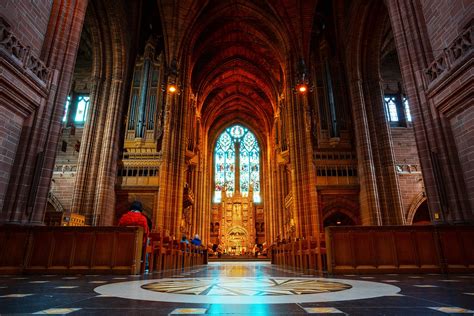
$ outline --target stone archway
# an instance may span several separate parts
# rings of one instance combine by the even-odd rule
[[[244,228],[240,226],[233,226],[227,233],[223,242],[223,248],[226,249],[226,252],[233,255],[239,255],[243,252],[249,251],[251,246],[253,246],[249,244],[249,235],[248,231]]]
[[[418,222],[429,223],[431,222],[426,195],[422,192],[416,196],[413,200],[410,206],[407,216],[407,221],[406,219],[407,224],[415,225]],[[428,211],[427,215],[424,213]]]

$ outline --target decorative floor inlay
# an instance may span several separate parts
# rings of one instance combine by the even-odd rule
[[[255,280],[254,278],[241,278],[234,280],[227,280],[223,282],[219,279],[197,279],[160,281],[143,285],[141,288],[157,292],[193,295],[222,296],[263,296],[286,295],[291,295],[312,294],[345,290],[352,287],[347,284],[336,282],[329,282],[320,280],[308,279],[270,278],[264,278]]]
[[[217,277],[215,278],[186,278],[178,279],[172,278],[149,280],[139,280],[109,284],[97,287],[95,291],[100,294],[132,299],[186,303],[219,304],[263,304],[300,303],[338,301],[361,299],[392,295],[401,291],[397,286],[376,282],[356,280],[319,278],[281,277]]]

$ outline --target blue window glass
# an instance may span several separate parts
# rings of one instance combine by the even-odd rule
[[[387,95],[384,97],[384,101],[386,110],[387,118],[389,122],[398,122],[399,120],[397,111],[396,98],[394,95]]]
[[[68,95],[67,98],[65,105],[64,113],[62,121],[63,122],[65,123],[67,120],[68,111],[71,99],[70,95],[69,97]]]
[[[243,196],[247,196],[251,187],[253,187],[253,198],[255,203],[261,202],[260,189],[260,150],[258,142],[253,133],[246,128],[239,125],[235,125],[224,130],[219,137],[215,147],[214,156],[215,163],[214,164],[215,174],[214,172],[215,183],[214,202],[218,204],[221,200],[221,190],[225,187],[228,196],[232,196],[235,190],[235,173],[236,159],[239,159],[240,171],[240,191]],[[240,152],[238,157],[236,157],[236,143],[239,143]]]
[[[74,119],[76,123],[83,123],[86,121],[90,100],[89,101],[89,96],[85,95],[82,95],[77,97],[77,108],[76,112],[75,119]]]

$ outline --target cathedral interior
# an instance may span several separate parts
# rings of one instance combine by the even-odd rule
[[[1,0],[0,9],[0,313],[130,313],[179,314],[244,314],[261,315],[338,313],[342,315],[376,315],[473,313],[474,277],[474,71],[474,2],[458,0],[75,0]],[[142,228],[117,226],[135,201],[140,201],[151,232],[148,236]],[[184,245],[178,240],[199,235],[203,245]],[[38,297],[42,291],[51,291],[52,297]],[[354,302],[370,302],[363,309]]]

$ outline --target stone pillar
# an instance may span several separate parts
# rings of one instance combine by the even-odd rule
[[[182,216],[183,195],[184,181],[185,183],[184,173],[186,166],[185,162],[186,140],[186,106],[184,93],[189,93],[189,91],[180,91],[179,93],[167,93],[165,108],[166,108],[162,152],[162,162],[160,170],[160,186],[158,208],[158,214],[162,214],[157,219],[158,222],[156,226],[169,230],[171,235],[178,237],[181,235],[180,224]],[[170,74],[168,78],[168,84],[174,83],[175,85],[178,78],[172,78]]]
[[[38,70],[44,62],[45,70],[49,68],[50,78],[42,78],[50,82],[42,88],[45,93],[40,101],[39,97],[33,111],[25,121],[16,153],[11,174],[9,180],[8,188],[2,212],[1,221],[10,221],[22,223],[42,224],[55,161],[57,146],[61,130],[64,111],[64,106],[72,78],[74,66],[86,9],[88,1],[81,1],[73,0],[69,1],[61,0],[53,4],[48,27],[41,56],[31,56],[33,61],[37,60]]]
[[[433,51],[427,29],[425,14],[437,15],[436,11],[432,13],[423,12],[421,6],[414,5],[410,0],[385,1],[388,10],[398,56],[400,61],[402,76],[410,104],[414,130],[429,208],[434,222],[455,222],[473,220],[472,206],[467,201],[468,194],[461,170],[459,159],[459,154],[453,146],[452,130],[445,118],[441,113],[437,105],[451,99],[449,94],[461,90],[458,86],[462,84],[461,73],[445,75],[443,81],[448,85],[443,88],[438,85],[437,90],[442,92],[442,96],[432,89],[425,73],[427,69],[442,53],[437,51]],[[450,82],[449,76],[457,78]],[[411,12],[407,16],[405,12]],[[438,4],[433,2],[433,6]],[[449,72],[449,68],[444,72]]]
[[[289,145],[290,167],[292,171],[291,182],[291,191],[294,197],[293,208],[295,212],[296,237],[308,237],[313,236],[318,230],[318,210],[314,163],[313,165],[310,129],[307,125],[308,123],[305,118],[307,103],[307,94],[295,94],[292,88],[288,86],[287,91],[289,111],[288,120],[288,133]]]
[[[360,184],[360,203],[361,221],[363,225],[382,225],[382,220],[375,171],[370,134],[368,129],[367,112],[364,95],[360,78],[353,78],[350,85],[350,89],[353,111],[353,116],[355,136],[357,140],[357,144],[356,148],[358,161],[358,173]]]

